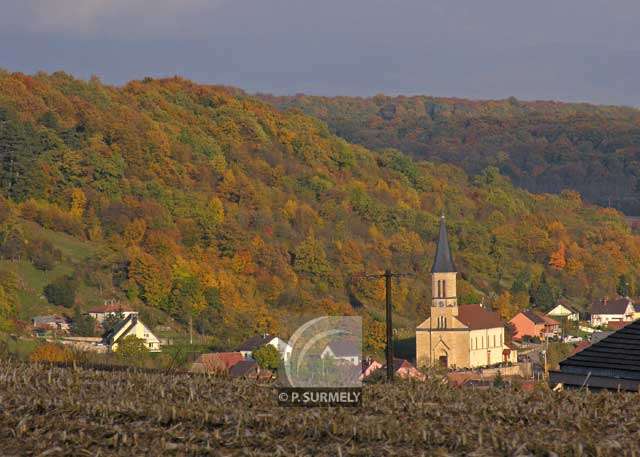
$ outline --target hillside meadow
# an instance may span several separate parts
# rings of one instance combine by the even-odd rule
[[[425,456],[441,455],[506,456],[635,456],[639,454],[638,437],[640,420],[636,393],[624,393],[577,391],[553,392],[543,385],[526,392],[515,389],[464,390],[450,388],[439,382],[365,385],[362,408],[284,408],[276,406],[276,393],[274,385],[206,376],[171,373],[126,371],[110,372],[5,361],[0,362],[0,443],[3,455],[168,455],[265,456],[368,456],[372,455]]]

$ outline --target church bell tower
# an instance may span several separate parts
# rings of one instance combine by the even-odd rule
[[[457,289],[456,285],[457,277],[457,273],[450,249],[447,233],[444,213],[440,220],[440,225],[438,242],[434,262],[431,270],[432,282],[432,294],[431,317],[433,327],[438,328],[448,328],[451,324],[451,316],[458,316]]]

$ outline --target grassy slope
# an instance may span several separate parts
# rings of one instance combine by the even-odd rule
[[[27,260],[14,261],[6,260],[0,260],[0,270],[16,273],[20,281],[20,289],[18,293],[19,303],[19,319],[28,320],[35,315],[48,314],[71,314],[70,309],[49,304],[43,294],[44,287],[48,284],[62,276],[72,274],[76,266],[91,256],[95,255],[104,247],[88,241],[75,238],[67,234],[46,229],[31,221],[22,221],[19,225],[30,239],[41,239],[49,241],[62,252],[63,260],[57,263],[52,271],[43,271],[36,268]],[[78,292],[78,300],[81,309],[85,310],[94,305],[102,303],[103,298],[98,290],[83,284]]]

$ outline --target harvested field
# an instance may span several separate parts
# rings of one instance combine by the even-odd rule
[[[435,383],[366,386],[362,408],[281,408],[277,406],[273,387],[245,381],[234,381],[197,375],[104,371],[32,365],[2,361],[0,365],[0,447],[2,455],[255,455],[267,456],[429,455],[590,455],[607,456],[640,455],[640,413],[638,394],[577,391],[555,393],[543,388],[527,392],[493,389],[482,391],[452,389]]]

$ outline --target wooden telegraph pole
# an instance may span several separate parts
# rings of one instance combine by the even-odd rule
[[[390,269],[386,269],[383,274],[366,274],[356,275],[356,277],[371,279],[385,279],[386,305],[386,344],[385,348],[387,371],[387,380],[392,383],[394,376],[393,357],[394,353],[393,348],[393,334],[392,311],[392,283],[391,279],[394,277],[413,276],[409,273],[393,273]]]

